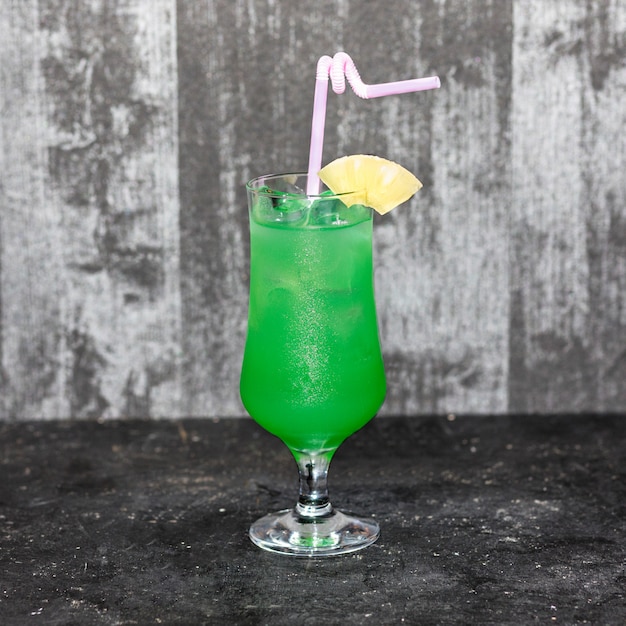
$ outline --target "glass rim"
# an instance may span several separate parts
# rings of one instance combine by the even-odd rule
[[[254,193],[265,197],[274,198],[279,198],[287,195],[297,198],[343,198],[360,193],[360,189],[347,192],[337,193],[332,192],[309,194],[304,190],[300,193],[280,191],[281,190],[261,189],[267,181],[273,179],[284,179],[288,181],[289,178],[294,178],[293,182],[301,178],[308,179],[308,172],[284,172],[286,173],[269,174],[261,175],[253,178],[246,183],[246,191]]]

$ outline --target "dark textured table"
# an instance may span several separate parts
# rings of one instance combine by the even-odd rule
[[[330,471],[331,496],[336,506],[376,516],[383,530],[377,544],[353,555],[325,559],[299,559],[263,552],[247,540],[247,525],[263,513],[294,504],[297,486],[295,465],[284,446],[247,419],[219,420],[3,423],[0,427],[0,621],[3,625],[110,624],[626,624],[626,417],[537,417],[377,418],[339,449]]]

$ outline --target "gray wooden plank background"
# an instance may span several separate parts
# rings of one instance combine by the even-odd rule
[[[347,50],[367,83],[439,74],[442,90],[367,101],[329,93],[324,161],[353,152],[375,153],[403,163],[423,180],[425,187],[410,203],[375,221],[376,288],[389,391],[382,413],[625,412],[626,396],[626,3],[620,0],[318,0],[3,0],[0,12],[0,419],[217,416],[243,415],[237,388],[247,315],[248,249],[244,181],[261,173],[306,168],[315,65],[320,55]]]

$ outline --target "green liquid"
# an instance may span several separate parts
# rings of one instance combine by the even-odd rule
[[[281,439],[293,450],[312,452],[333,449],[372,418],[384,400],[386,385],[378,333],[373,288],[371,211],[356,211],[354,222],[333,226],[292,225],[287,223],[261,224],[251,219],[251,265],[248,331],[241,377],[241,398],[248,412],[261,426]]]

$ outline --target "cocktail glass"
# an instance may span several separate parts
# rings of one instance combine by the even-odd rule
[[[367,423],[375,415],[384,400],[386,384],[378,332],[373,284],[372,239],[372,210],[360,205],[350,206],[350,194],[334,195],[329,191],[307,196],[307,174],[289,174],[258,177],[247,184],[251,243],[249,316],[240,387],[242,402],[254,420],[285,443],[296,460],[299,473],[299,497],[295,507],[265,516],[253,523],[248,533],[255,544],[269,551],[302,556],[325,556],[351,552],[372,544],[379,536],[379,525],[371,519],[360,519],[333,508],[328,497],[327,478],[329,465],[335,451],[344,440]]]

